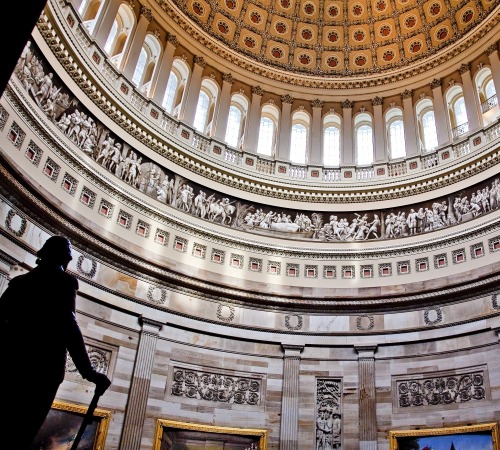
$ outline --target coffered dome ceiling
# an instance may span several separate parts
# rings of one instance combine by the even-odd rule
[[[177,23],[185,21],[185,25],[194,24],[228,50],[232,50],[268,67],[304,75],[326,77],[377,74],[407,66],[448,48],[481,24],[495,16],[494,10],[499,2],[495,0],[313,0],[170,0],[174,3],[169,6],[165,0],[156,0],[174,18],[172,7],[177,11]]]

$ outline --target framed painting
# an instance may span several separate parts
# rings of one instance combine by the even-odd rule
[[[170,420],[158,419],[156,427],[155,440],[153,450],[195,450],[208,448],[230,450],[267,450],[267,430],[257,429],[222,427],[174,421]]]
[[[47,417],[32,445],[31,450],[47,450],[70,449],[82,422],[88,407],[57,401],[55,400]],[[103,450],[109,424],[111,412],[109,411],[97,408],[94,413],[92,422],[88,424],[78,446],[78,450]]]
[[[391,450],[500,450],[499,437],[499,428],[497,422],[456,427],[435,428],[412,430],[404,430],[390,431],[389,436]]]

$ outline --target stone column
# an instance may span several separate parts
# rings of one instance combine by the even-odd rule
[[[185,103],[184,104],[183,113],[178,117],[184,120],[185,123],[192,126],[193,125],[196,113],[196,109],[201,87],[203,70],[206,65],[206,63],[203,58],[199,56],[195,56],[194,61],[194,66],[192,72]]]
[[[478,130],[482,125],[482,121],[479,116],[479,111],[476,99],[475,90],[474,84],[473,84],[470,72],[470,64],[462,64],[459,70],[462,79],[462,83],[465,105],[466,109],[469,128],[469,132],[473,132]]]
[[[433,104],[438,145],[440,147],[450,143],[450,127],[449,122],[447,119],[447,113],[442,91],[442,81],[439,79],[434,79],[430,84],[433,94]]]
[[[120,445],[120,450],[136,450],[140,448],[141,444],[141,439],[145,417],[155,351],[159,333],[163,324],[153,320],[142,317],[141,322],[142,327],[132,377],[129,396],[124,418],[123,429]]]
[[[223,82],[221,92],[217,117],[215,123],[215,138],[220,141],[224,143],[227,128],[229,113],[230,106],[231,102],[231,91],[234,80],[230,73],[225,73],[227,74],[223,74]]]
[[[374,162],[382,162],[387,160],[386,136],[385,133],[385,122],[383,116],[383,99],[380,97],[376,97],[372,99],[372,103],[374,110],[374,127],[375,157]]]
[[[412,90],[405,90],[401,95],[403,102],[403,116],[404,130],[406,149],[406,156],[411,157],[415,156],[419,154],[419,148],[417,144],[416,125],[415,115],[413,106],[412,95]]]
[[[375,369],[375,359],[374,355],[378,346],[355,346],[358,356],[359,399],[359,431],[360,441],[359,450],[377,450],[377,432],[376,409]]]
[[[136,68],[149,25],[153,18],[151,9],[141,6],[139,20],[133,36],[130,45],[126,58],[122,59],[123,74],[127,79],[131,81]]]
[[[349,100],[342,101],[343,120],[342,145],[341,161],[341,165],[353,165],[355,160],[354,156],[353,133],[352,114],[353,102]]]
[[[498,51],[498,47],[497,42],[487,48],[486,53],[489,59],[491,67],[491,72],[497,95],[497,100],[500,95],[500,60]]]
[[[166,46],[161,58],[159,69],[157,73],[156,81],[154,82],[152,99],[157,104],[161,106],[163,101],[169,78],[171,72],[174,54],[178,43],[177,39],[175,35],[169,35],[167,38]]]
[[[244,149],[249,152],[253,152],[257,153],[260,127],[261,111],[261,101],[263,92],[261,86],[252,86],[252,96],[248,120],[248,124],[247,131],[245,135],[244,144]]]
[[[319,165],[323,164],[324,157],[323,140],[322,117],[322,109],[324,102],[318,99],[311,101],[311,103],[313,112],[311,134],[311,146],[310,144],[311,152],[310,157],[306,159],[308,159],[310,164],[315,165]]]
[[[294,345],[282,344],[284,353],[283,370],[282,406],[281,415],[280,444],[280,450],[299,450],[298,444],[299,387],[300,354],[304,347],[300,345]]]
[[[290,160],[290,151],[291,129],[291,107],[294,99],[288,94],[281,96],[282,106],[279,138],[278,151],[278,159],[286,161]]]
[[[97,44],[100,48],[104,48],[108,37],[111,31],[113,24],[118,12],[119,8],[121,4],[121,0],[109,0],[107,5],[104,6],[104,10],[98,19],[93,32],[93,37]]]

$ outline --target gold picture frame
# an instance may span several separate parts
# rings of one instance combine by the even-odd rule
[[[263,429],[239,428],[206,425],[162,419],[158,419],[156,425],[155,438],[153,450],[170,450],[176,442],[173,441],[177,438],[187,440],[203,439],[204,433],[208,437],[215,433],[219,435],[219,439],[225,435],[228,440],[246,437],[250,446],[256,450],[267,450],[267,439],[268,431]]]
[[[428,449],[437,448],[453,448],[463,450],[474,450],[479,449],[496,450],[500,450],[499,437],[499,426],[497,422],[453,427],[432,428],[413,430],[395,430],[389,432],[390,450],[404,450],[412,448]]]
[[[33,450],[59,448],[69,448],[83,421],[84,416],[87,411],[88,407],[69,403],[61,401],[54,401],[48,416],[37,435],[31,447]],[[79,444],[78,448],[90,448],[93,450],[103,450],[110,421],[111,411],[96,408],[93,415],[93,421],[87,426]]]

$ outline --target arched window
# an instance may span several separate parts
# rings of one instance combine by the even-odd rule
[[[109,55],[113,64],[119,68],[122,62],[125,49],[129,41],[132,30],[135,24],[135,16],[130,6],[124,3],[122,3],[119,8],[103,50]]]
[[[240,94],[234,94],[231,99],[231,103],[229,112],[228,121],[226,129],[225,142],[231,146],[237,148],[242,148],[242,141],[244,137],[244,133],[248,104],[247,98]]]
[[[109,54],[111,52],[111,48],[115,40],[118,30],[118,22],[116,19],[113,23],[111,30],[104,47],[104,51]]]
[[[291,141],[290,146],[290,162],[298,164],[307,164],[307,156],[309,152],[309,138],[310,118],[308,114],[303,111],[298,111],[293,114],[292,119]]]
[[[104,1],[98,0],[83,0],[78,9],[78,12],[81,16],[83,25],[87,28],[90,34],[92,34],[94,30],[97,20],[103,10]]]
[[[462,96],[456,100],[453,104],[453,111],[455,115],[456,121],[458,125],[465,123],[467,120],[467,114],[465,105],[465,101],[463,96]]]
[[[161,52],[161,46],[158,40],[155,36],[148,34],[145,38],[134,72],[132,79],[133,84],[140,89],[140,91],[146,95],[148,95],[150,90],[153,76],[159,56]]]
[[[242,111],[237,107],[231,104],[229,112],[225,138],[225,142],[229,145],[233,147],[238,147],[239,143],[239,138],[242,119]]]
[[[481,106],[482,117],[485,125],[488,125],[496,121],[499,114],[498,105],[498,101],[490,67],[483,67],[476,73],[475,79],[479,101]]]
[[[168,81],[167,86],[163,100],[162,105],[169,114],[171,114],[174,108],[174,103],[176,96],[179,83],[178,77],[173,70],[172,72],[171,70]]]
[[[448,107],[449,118],[453,136],[455,139],[465,134],[469,131],[469,127],[464,97],[462,87],[458,85],[454,85],[447,91],[446,96]]]
[[[162,104],[166,111],[168,113],[177,118],[179,115],[179,110],[181,106],[183,96],[189,75],[189,67],[180,59],[175,59],[172,64],[172,68],[169,77]]]
[[[390,159],[402,158],[406,156],[405,140],[404,129],[403,114],[401,109],[394,107],[388,110],[386,114],[387,146],[387,153]]]
[[[201,91],[199,95],[196,111],[194,122],[194,128],[201,132],[205,132],[205,127],[207,122],[208,112],[210,101],[209,97],[205,91]]]
[[[340,166],[340,154],[341,120],[339,116],[335,114],[327,114],[323,120],[323,164],[329,166]]]
[[[132,82],[135,86],[139,86],[140,81],[141,82],[144,70],[148,59],[146,49],[145,51],[144,45],[141,49],[140,55],[132,78]]]
[[[279,113],[278,109],[274,106],[270,105],[264,105],[261,115],[258,142],[257,153],[268,156],[273,156],[275,152],[276,141],[278,125]]]
[[[374,154],[373,141],[373,132],[372,119],[370,115],[366,113],[359,113],[355,119],[355,137],[356,159],[356,163],[359,165],[369,165],[373,163]]]
[[[213,118],[218,94],[218,87],[216,83],[209,79],[203,79],[199,96],[193,125],[195,129],[204,134],[211,135]]]
[[[424,113],[422,117],[423,140],[424,146],[424,150],[427,151],[435,149],[438,145],[437,136],[437,132],[435,122],[434,112],[435,111],[431,110]]]
[[[437,130],[435,122],[435,118],[432,100],[426,98],[419,101],[416,106],[416,110],[418,129],[418,134],[420,142],[420,150],[423,152],[428,152],[434,150],[438,147]]]

